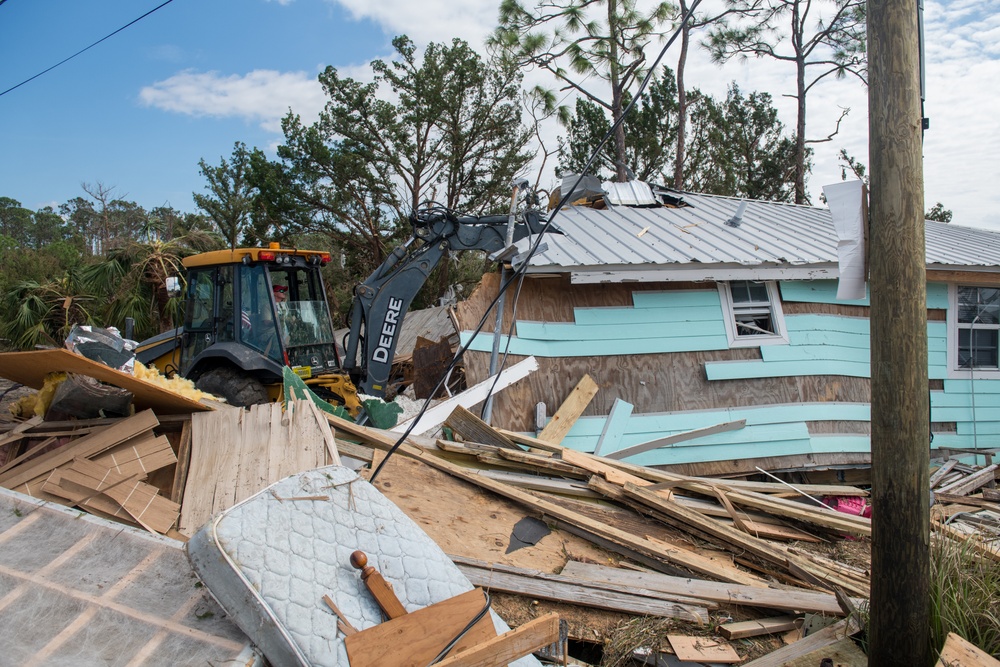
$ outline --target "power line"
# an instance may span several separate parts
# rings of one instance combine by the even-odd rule
[[[0,97],[18,88],[43,75],[65,63],[129,27],[165,6],[174,0],[165,0],[164,2],[146,13],[102,38],[52,66],[0,93]],[[0,0],[1,5],[7,0]]]

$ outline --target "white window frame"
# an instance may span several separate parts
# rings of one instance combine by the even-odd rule
[[[730,282],[718,282],[718,287],[723,308],[724,322],[730,347],[758,347],[762,345],[788,344],[789,342],[777,287],[775,281],[751,281],[762,282],[766,287],[769,301],[766,305],[770,309],[771,319],[776,331],[773,335],[763,334],[750,336],[746,335],[742,336],[738,335],[735,319],[737,308],[734,304],[730,287]],[[747,282],[745,281],[731,281],[735,282]]]
[[[949,378],[959,379],[973,377],[987,379],[1000,379],[1000,369],[960,367],[958,355],[959,341],[959,328],[967,328],[959,325],[958,318],[959,309],[958,296],[958,287],[975,287],[996,288],[996,285],[956,284],[949,284],[947,319],[947,365]],[[1000,325],[983,325],[983,328],[1000,329]]]

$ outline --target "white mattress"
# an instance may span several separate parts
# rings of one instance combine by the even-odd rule
[[[347,653],[333,613],[322,600],[328,594],[354,627],[361,631],[383,621],[380,610],[349,561],[351,553],[360,549],[391,585],[406,610],[413,611],[472,589],[472,585],[439,547],[420,528],[380,492],[346,467],[330,466],[288,477],[212,519],[193,536],[186,548],[195,571],[222,606],[276,667],[289,665],[348,666]],[[541,664],[529,655],[511,664],[517,667],[533,667]],[[510,629],[494,614],[498,634]],[[322,496],[322,500],[301,498]]]

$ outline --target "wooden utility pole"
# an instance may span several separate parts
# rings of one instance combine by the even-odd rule
[[[921,139],[922,135],[917,10],[916,0],[873,0],[868,3],[869,123],[871,178],[870,213],[870,243],[873,532],[872,543],[872,586],[868,657],[870,665],[920,667],[931,665],[929,579],[929,415],[925,243]]]

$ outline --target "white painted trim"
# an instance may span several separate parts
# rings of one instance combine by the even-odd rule
[[[734,307],[728,281],[717,283],[723,310],[723,317],[730,348],[759,347],[763,345],[770,345],[789,344],[788,336],[776,282],[771,281],[764,281],[768,292],[774,326],[778,332],[774,335],[763,335],[739,337],[735,328]]]
[[[421,435],[441,425],[451,414],[458,405],[468,408],[486,399],[490,390],[494,385],[494,376],[491,376],[481,382],[427,410],[413,428],[412,433],[416,435]],[[502,371],[494,389],[496,393],[528,375],[538,369],[538,363],[533,355]],[[414,420],[412,419],[397,425],[389,431],[402,434]]]
[[[697,282],[743,280],[806,280],[839,279],[839,271],[835,263],[799,267],[787,266],[767,266],[707,265],[694,263],[690,264],[676,265],[659,269],[631,270],[626,267],[595,267],[591,269],[578,268],[569,272],[572,284],[583,284],[648,282]],[[548,266],[529,271],[533,273],[558,271],[559,267]]]
[[[947,333],[947,375],[948,379],[993,380],[1000,379],[1000,369],[963,369],[958,366],[958,325],[957,321],[958,309],[957,289],[959,285],[951,282],[948,286],[948,307],[946,315]],[[962,286],[976,286],[973,284],[963,283]]]

